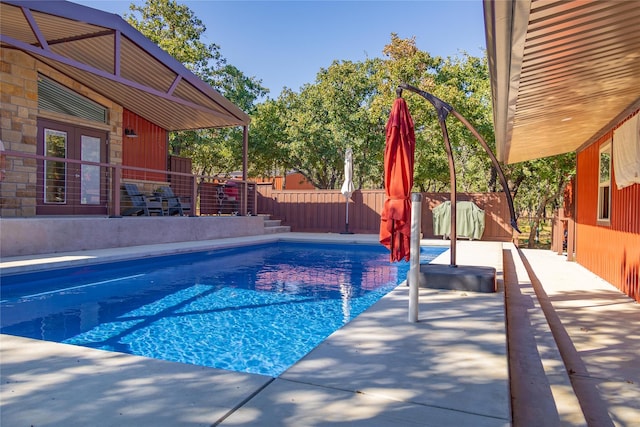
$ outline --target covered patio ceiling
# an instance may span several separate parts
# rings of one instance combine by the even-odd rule
[[[575,151],[593,142],[619,120],[640,106],[640,8],[637,1],[597,0],[484,0],[485,25],[494,110],[494,121],[498,159],[505,163],[515,163]]]
[[[119,16],[65,1],[19,1],[3,0],[0,4],[0,48],[5,49],[15,49],[23,51],[155,124],[170,131],[219,127],[242,126],[249,124],[249,116],[127,23]]]

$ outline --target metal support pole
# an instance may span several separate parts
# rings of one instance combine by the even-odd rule
[[[196,209],[197,204],[198,186],[198,181],[196,176],[194,176],[190,178],[192,183],[191,188],[191,208],[189,214],[190,217],[195,217],[197,216]]]
[[[242,155],[242,180],[245,181],[248,179],[248,125],[243,127],[243,134]]]
[[[419,291],[420,253],[421,223],[422,197],[422,193],[412,193],[411,225],[410,248],[410,270],[407,278],[409,285],[409,310],[408,321],[414,323],[418,321]]]
[[[494,154],[492,153],[487,144],[477,130],[459,113],[450,105],[440,99],[429,93],[407,84],[402,84],[398,85],[397,93],[399,97],[403,88],[420,95],[432,104],[436,110],[441,128],[449,161],[451,193],[451,259],[450,266],[456,267],[456,241],[457,237],[456,222],[456,188],[455,167],[446,125],[446,119],[449,114],[453,114],[456,118],[462,122],[465,126],[478,140],[489,156],[495,169],[496,169],[507,200],[511,218],[511,225],[514,230],[520,232],[517,226],[513,202],[505,176]]]
[[[239,214],[243,216],[247,216],[247,196],[248,164],[248,133],[249,131],[248,126],[243,126],[243,170],[242,172],[243,190],[239,196],[241,198],[240,203],[240,210]]]
[[[122,175],[122,166],[119,164],[115,164],[113,170],[113,189],[112,187],[113,209],[111,218],[121,218],[122,216],[120,212],[121,210],[121,197],[120,190]]]
[[[339,234],[353,234],[353,232],[350,232],[349,229],[349,198],[346,198],[346,202],[345,223],[345,230]]]
[[[450,267],[457,267],[456,256],[457,258],[457,211],[457,185],[455,165],[451,146],[445,121],[445,118],[440,118],[439,121],[445,144],[445,148],[448,158],[450,181],[450,206],[451,210],[450,217]]]
[[[346,204],[345,223],[345,233],[349,234],[349,200],[350,199],[346,198]]]
[[[446,125],[446,120],[450,112],[453,112],[453,107],[440,99],[427,92],[418,89],[410,85],[402,84],[398,88],[409,90],[420,95],[432,104],[436,110],[440,127],[442,132],[449,164],[450,188],[451,225],[450,226],[450,267],[457,267],[456,259],[457,227],[457,208],[456,204],[457,196],[457,187],[455,165],[453,155]]]

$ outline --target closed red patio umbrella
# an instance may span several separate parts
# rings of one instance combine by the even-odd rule
[[[398,97],[394,102],[392,110],[386,126],[386,145],[384,155],[384,176],[386,197],[381,215],[380,238],[380,243],[389,249],[391,261],[409,260],[410,250],[411,220],[411,191],[413,183],[415,140],[414,125],[404,98]]]

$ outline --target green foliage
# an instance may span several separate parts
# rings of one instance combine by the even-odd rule
[[[491,118],[490,87],[488,81],[486,60],[465,54],[460,58],[446,58],[433,57],[416,49],[414,39],[402,40],[392,33],[391,42],[383,51],[390,59],[384,63],[384,102],[388,105],[392,104],[396,86],[400,83],[406,83],[430,93],[446,102],[470,121],[487,142],[492,144],[494,139]],[[407,101],[415,124],[416,140],[416,167],[414,175],[414,186],[421,191],[450,191],[449,165],[442,131],[435,108],[421,96],[407,91],[403,96]],[[491,171],[490,159],[474,137],[459,120],[450,115],[445,121],[454,159],[458,191],[486,191],[489,186]]]
[[[249,164],[249,176],[256,177],[270,177],[282,175],[287,171],[289,154],[287,144],[287,137],[284,119],[287,115],[284,103],[272,100],[268,100],[257,105],[252,115],[252,123],[249,134],[249,150],[248,157],[252,160]]]
[[[478,58],[465,54],[451,58],[434,57],[416,47],[415,38],[402,39],[392,32],[389,44],[382,49],[384,57],[360,61],[336,60],[326,68],[320,69],[314,82],[304,85],[298,94],[286,88],[277,99],[263,99],[269,92],[256,77],[247,77],[223,58],[217,45],[203,43],[201,39],[206,29],[189,8],[172,0],[147,0],[143,6],[130,5],[131,15],[125,17],[130,23],[252,117],[249,135],[249,176],[271,176],[292,171],[300,172],[318,188],[336,189],[343,181],[345,151],[349,146],[354,152],[354,180],[357,189],[379,188],[383,186],[383,159],[386,123],[400,83],[407,83],[442,99],[469,121],[493,151],[495,147],[492,119],[490,84],[486,57]],[[536,212],[538,217],[559,202],[564,186],[575,167],[575,156],[570,154],[512,165],[503,166],[518,212]],[[428,101],[416,94],[404,92],[415,125],[416,141],[414,191],[450,191],[449,166],[441,129],[435,109]],[[242,130],[235,128],[175,132],[170,135],[170,144],[175,154],[192,158],[196,173],[212,175],[226,175],[242,167]],[[458,191],[501,191],[490,158],[475,138],[457,118],[450,114],[446,124],[455,162]]]
[[[375,75],[378,69],[379,60],[370,60],[359,63],[337,60],[326,69],[321,69],[314,84],[306,84],[298,94],[286,89],[277,100],[268,101],[268,108],[263,109],[260,105],[252,119],[252,134],[258,134],[260,143],[269,149],[253,153],[257,162],[262,165],[277,165],[278,170],[299,172],[319,188],[337,188],[342,184],[344,168],[344,153],[349,146],[353,149],[354,156],[356,187],[361,188],[366,185],[379,186],[381,181],[382,157],[384,146],[384,122],[370,106],[376,95]],[[270,144],[265,140],[270,135],[276,139]],[[267,159],[271,154],[282,157]],[[370,167],[377,164],[380,169]],[[264,119],[268,116],[271,123]]]
[[[262,86],[262,81],[253,77],[248,77],[235,67],[231,65],[226,65],[215,71],[210,77],[203,79],[239,108],[248,114],[252,113],[256,106],[256,101],[269,93],[268,89]]]
[[[544,217],[546,208],[559,208],[565,186],[575,173],[575,152],[561,155],[553,156],[520,163],[511,166],[509,170],[514,196],[517,211],[530,214],[538,212],[537,216]]]
[[[550,209],[554,209],[561,206],[564,189],[566,185],[575,173],[575,152],[566,154],[543,158],[511,165],[508,170],[514,197],[514,203],[517,214],[531,218],[532,222],[528,240],[528,247],[532,248],[534,244],[535,231],[544,218],[551,215]]]
[[[187,6],[179,4],[174,0],[146,0],[144,5],[138,6],[134,3],[130,4],[129,9],[133,12],[124,16],[128,23],[137,29],[144,35],[183,64],[198,76],[209,76],[213,61],[213,68],[221,67],[226,61],[222,57],[219,50],[219,46],[212,44],[206,45],[200,40],[206,29],[201,20],[197,18]]]

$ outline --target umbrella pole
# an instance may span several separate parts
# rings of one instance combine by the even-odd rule
[[[495,156],[477,130],[458,112],[451,106],[438,98],[428,93],[410,85],[403,83],[398,86],[397,93],[400,95],[403,88],[409,90],[422,96],[430,102],[436,108],[441,126],[449,113],[451,113],[467,127],[467,128],[478,140],[489,156],[494,167],[497,171],[507,200],[511,218],[510,223],[513,229],[520,233],[517,224],[513,202],[504,174]]]
[[[451,211],[450,218],[451,216],[450,235],[451,246],[450,253],[450,267],[457,267],[456,259],[457,251],[457,208],[456,204],[457,196],[457,186],[455,166],[451,146],[445,121],[445,118],[440,118],[439,121],[442,131],[445,144],[445,148],[448,156],[450,181],[450,205]]]
[[[420,241],[421,221],[422,193],[412,193],[411,227],[410,248],[410,269],[408,277],[409,287],[409,308],[408,321],[414,323],[418,321],[419,294],[418,290],[419,286],[420,260]]]
[[[352,179],[353,175],[353,154],[351,148],[347,148],[345,154],[345,180],[342,187],[341,191],[345,198],[346,203],[345,226],[345,231],[340,234],[354,234],[351,232],[349,232],[349,201],[354,190],[353,185]]]
[[[353,232],[350,232],[349,229],[349,200],[347,197],[346,202],[346,208],[345,231],[340,233],[341,234],[353,234]]]
[[[350,200],[346,199],[346,205],[345,224],[345,233],[349,234],[349,201]]]

